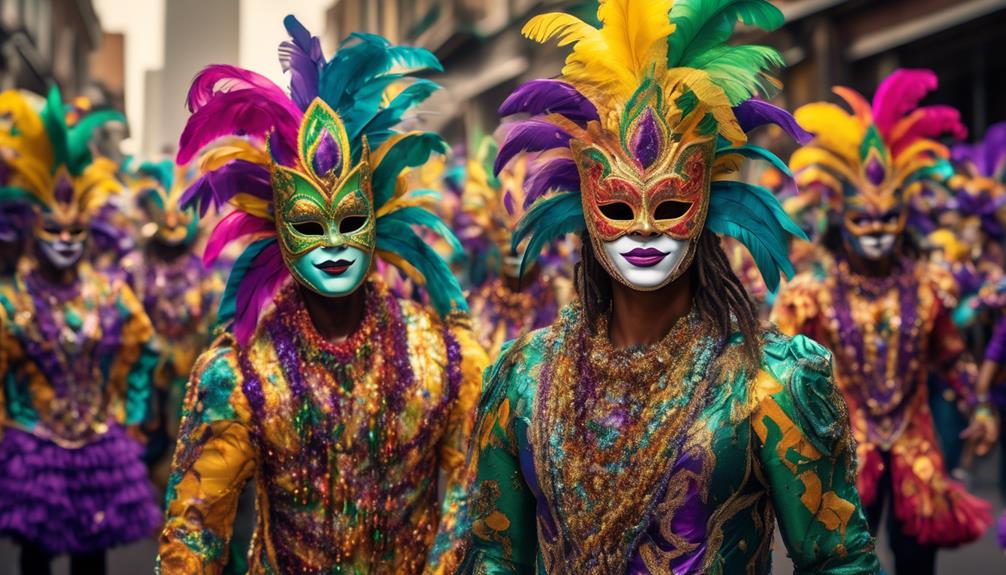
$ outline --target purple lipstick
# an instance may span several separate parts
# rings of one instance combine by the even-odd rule
[[[629,263],[637,267],[645,268],[654,266],[661,262],[669,253],[653,248],[642,248],[638,247],[621,254]]]

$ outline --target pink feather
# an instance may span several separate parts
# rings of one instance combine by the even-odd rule
[[[205,247],[203,257],[204,265],[209,266],[215,262],[227,245],[238,239],[252,234],[268,232],[275,232],[275,224],[268,220],[237,210],[232,212],[218,222],[210,236]]]
[[[273,300],[276,293],[290,274],[284,262],[279,244],[275,242],[264,249],[253,261],[247,273],[241,282],[236,295],[234,330],[235,336],[240,344],[245,345],[254,333],[260,315],[264,307]]]
[[[267,78],[255,72],[234,66],[217,64],[208,66],[199,72],[193,80],[188,93],[186,103],[190,112],[196,112],[204,106],[216,95],[220,93],[235,92],[245,90],[256,90],[265,96],[277,101],[288,100],[292,109],[296,109],[293,103],[286,94],[283,89]]]
[[[921,100],[930,92],[936,89],[938,85],[937,75],[929,69],[898,69],[885,79],[878,88],[873,100],[873,114],[875,123],[885,140],[889,137],[891,129],[906,114],[916,108]]]
[[[907,123],[907,127],[897,140],[891,143],[892,153],[896,156],[914,142],[921,138],[937,139],[944,134],[948,133],[956,140],[964,140],[967,136],[967,130],[961,122],[958,110],[949,106],[938,105],[919,108],[906,118],[895,125],[895,131],[903,122]]]
[[[178,164],[187,164],[205,146],[220,137],[231,135],[249,135],[263,137],[275,132],[279,143],[291,151],[296,150],[297,132],[301,116],[291,111],[292,101],[282,102],[269,98],[258,90],[249,89],[240,91],[218,93],[189,118],[179,140],[179,149],[176,160]]]

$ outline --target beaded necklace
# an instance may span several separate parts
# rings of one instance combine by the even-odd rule
[[[41,426],[35,431],[66,447],[79,446],[107,429],[107,401],[101,367],[102,356],[114,350],[116,346],[115,320],[102,326],[101,308],[95,284],[98,278],[90,279],[83,272],[77,281],[68,285],[50,283],[34,270],[24,273],[19,312],[15,319],[21,331],[26,355],[38,368],[54,392],[52,398],[38,413]]]
[[[307,511],[270,514],[277,565],[285,573],[313,573],[320,569],[344,564],[377,566],[393,564],[409,573],[420,571],[425,560],[425,547],[436,528],[436,518],[422,525],[403,524],[397,519],[402,511],[398,506],[404,494],[432,484],[435,497],[436,460],[424,462],[408,469],[402,478],[388,470],[408,457],[411,451],[430,443],[460,385],[460,350],[452,337],[446,337],[448,393],[430,412],[419,432],[405,441],[398,435],[409,392],[415,393],[415,381],[401,306],[382,284],[366,283],[365,314],[355,333],[335,344],[318,334],[298,293],[291,285],[278,296],[275,311],[263,325],[279,361],[278,369],[287,383],[292,420],[289,424],[294,441],[282,453],[264,439],[261,427],[256,433],[267,457],[268,474],[284,480],[264,482],[271,507]],[[259,422],[264,418],[265,401],[260,392],[263,370],[241,352],[246,394]],[[304,549],[314,550],[311,557],[304,557]],[[402,563],[401,558],[411,558],[411,563]]]
[[[714,327],[694,310],[676,323],[669,333],[656,345],[617,350],[609,344],[607,319],[603,317],[591,331],[578,303],[570,311],[564,314],[551,332],[529,434],[533,445],[536,473],[556,527],[540,523],[542,554],[548,573],[624,573],[631,554],[651,519],[654,506],[665,491],[666,482],[687,431],[708,401],[714,379],[708,369],[723,348],[723,341],[714,336]]]
[[[920,335],[924,319],[919,312],[918,286],[913,261],[902,259],[890,275],[882,278],[874,278],[853,274],[845,260],[838,261],[834,282],[834,318],[839,347],[835,351],[841,355],[841,372],[845,379],[845,389],[855,394],[873,417],[881,420],[882,434],[888,439],[903,427],[905,399],[915,389],[917,372],[923,339]]]

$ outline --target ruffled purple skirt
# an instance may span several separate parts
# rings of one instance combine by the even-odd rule
[[[0,446],[0,535],[11,537],[21,543],[29,543],[51,554],[94,552],[129,543],[152,535],[160,524],[162,516],[141,458],[141,447],[126,435],[122,427],[116,425],[97,440],[79,449],[68,449],[15,428],[6,428]]]

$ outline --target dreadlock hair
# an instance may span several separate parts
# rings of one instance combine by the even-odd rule
[[[693,293],[694,303],[703,316],[713,322],[720,337],[726,337],[738,330],[743,336],[743,355],[750,365],[757,366],[760,361],[761,347],[761,331],[756,306],[731,267],[717,235],[705,230],[699,237],[693,264],[688,272],[694,288]],[[590,239],[583,233],[581,239],[581,258],[575,269],[575,288],[590,325],[595,325],[599,317],[610,312],[612,301],[612,279],[596,257]]]

